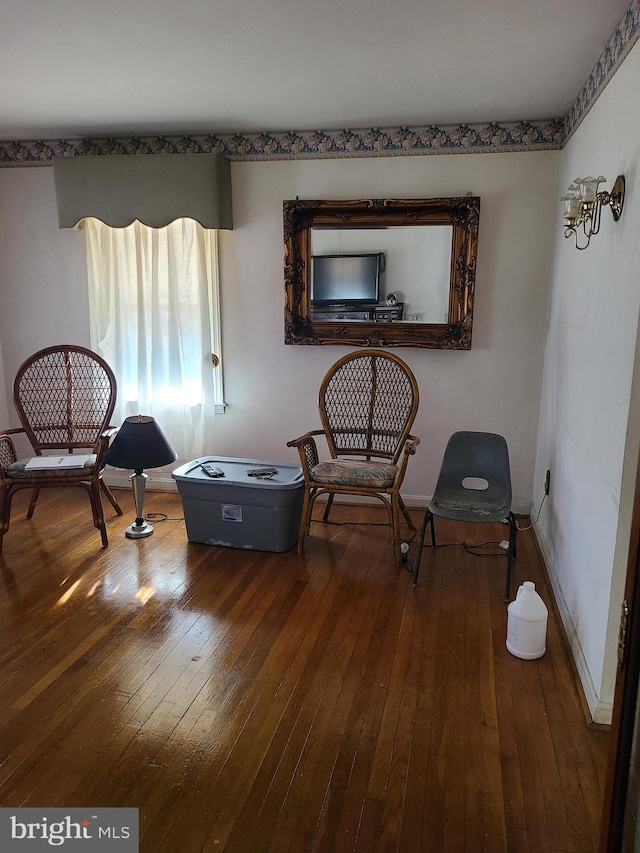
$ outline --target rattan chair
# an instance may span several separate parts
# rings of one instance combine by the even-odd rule
[[[9,529],[12,498],[18,490],[27,488],[33,491],[26,518],[32,517],[41,487],[82,486],[89,494],[95,526],[101,533],[103,547],[108,546],[108,541],[101,500],[101,490],[105,493],[116,512],[122,515],[122,510],[102,478],[104,454],[108,446],[110,422],[116,400],[116,381],[110,366],[95,353],[81,346],[65,345],[43,349],[27,359],[20,368],[14,382],[14,402],[22,427],[4,431],[0,436],[0,552],[4,536]],[[29,467],[29,458],[18,459],[13,436],[23,434],[29,440],[36,458],[50,455],[50,450],[63,457],[78,451],[87,458],[80,467],[68,467],[62,464],[43,469]]]
[[[364,349],[348,355],[336,362],[323,379],[319,393],[319,407],[322,429],[309,432],[287,444],[298,449],[304,476],[304,496],[297,553],[303,554],[305,538],[310,530],[313,506],[318,496],[327,495],[327,502],[323,520],[327,522],[335,494],[376,498],[387,506],[393,555],[398,566],[402,560],[400,526],[400,514],[414,533],[415,527],[401,497],[400,492],[409,457],[414,454],[420,439],[409,434],[418,409],[419,394],[416,380],[408,366],[398,357],[390,353],[374,349]],[[331,457],[329,461],[320,462],[315,436],[325,436]]]

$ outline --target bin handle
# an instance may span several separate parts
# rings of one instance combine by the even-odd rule
[[[196,461],[194,465],[193,465],[185,472],[185,476],[190,473],[197,468],[201,467],[201,463],[199,459],[198,461]]]

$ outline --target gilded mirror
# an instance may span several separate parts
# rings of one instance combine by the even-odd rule
[[[284,201],[283,215],[284,234],[285,344],[334,344],[391,347],[402,346],[470,350],[471,343],[480,198],[469,196],[437,199],[303,200]]]

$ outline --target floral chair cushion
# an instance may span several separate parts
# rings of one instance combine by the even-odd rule
[[[96,460],[96,454],[89,455],[81,469],[68,467],[61,468],[60,466],[44,469],[27,469],[26,466],[30,459],[28,458],[18,460],[5,468],[5,476],[9,479],[33,479],[37,477],[39,479],[50,477],[57,479],[78,477],[81,472],[88,477],[92,475]]]
[[[333,459],[314,466],[311,473],[313,481],[317,483],[382,489],[392,486],[398,472],[398,468],[395,464],[373,461],[342,459]]]

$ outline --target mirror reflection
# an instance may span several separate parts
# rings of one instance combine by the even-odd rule
[[[296,200],[283,202],[285,317],[285,344],[345,344],[386,347],[407,346],[447,349],[471,349],[471,341],[480,198],[470,196],[432,199]]]
[[[383,318],[395,322],[421,322],[441,324],[447,322],[449,306],[449,280],[451,261],[452,226],[437,225],[421,227],[404,226],[365,229],[343,228],[313,228],[311,234],[312,267],[311,272],[311,314],[313,320],[328,321],[339,319],[355,322]]]

